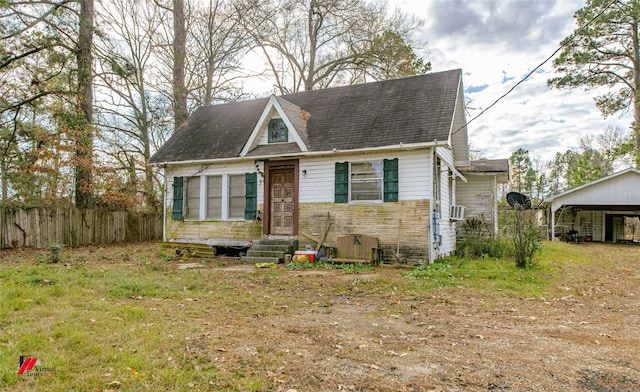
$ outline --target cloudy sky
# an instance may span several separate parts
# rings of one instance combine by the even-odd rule
[[[494,102],[554,52],[562,39],[570,35],[576,28],[573,16],[576,10],[584,6],[585,0],[388,0],[391,7],[399,7],[403,12],[413,13],[426,21],[419,38],[428,42],[424,58],[432,63],[433,71],[461,68],[469,111],[468,121]],[[603,118],[594,104],[593,94],[579,89],[566,91],[547,88],[546,81],[555,74],[550,60],[512,92],[468,126],[471,148],[487,159],[507,158],[520,147],[529,150],[531,157],[550,161],[555,153],[577,147],[579,137],[589,134],[598,135],[609,126],[628,129],[631,120],[630,116]]]

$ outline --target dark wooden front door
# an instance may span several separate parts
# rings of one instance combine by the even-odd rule
[[[270,171],[270,197],[271,201],[270,210],[271,215],[270,224],[270,234],[290,235],[294,234],[295,189],[294,184],[294,168],[286,168],[284,169],[274,169]]]

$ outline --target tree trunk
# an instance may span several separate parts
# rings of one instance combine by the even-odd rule
[[[173,21],[174,31],[173,54],[173,88],[174,110],[174,131],[178,129],[187,119],[188,115],[187,108],[187,96],[185,82],[186,35],[184,5],[184,0],[173,0]]]
[[[92,173],[93,161],[93,131],[92,127],[93,101],[92,47],[94,12],[94,0],[81,0],[80,5],[80,13],[78,39],[76,56],[78,69],[78,90],[77,95],[80,120],[78,126],[75,143],[76,147],[75,178],[75,205],[80,208],[91,208],[93,204]]]
[[[634,100],[633,98],[633,115],[634,119],[633,124],[633,132],[635,139],[635,167],[640,169],[640,55],[638,35],[638,24],[637,21],[633,24],[632,33],[632,42],[633,58],[632,62],[633,66]]]

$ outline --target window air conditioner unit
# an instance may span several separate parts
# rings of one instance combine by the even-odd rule
[[[451,208],[450,219],[453,220],[464,220],[465,218],[465,206],[452,205]]]

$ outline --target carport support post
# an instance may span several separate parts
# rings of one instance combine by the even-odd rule
[[[553,208],[553,204],[550,208],[551,212],[551,241],[555,241],[556,240],[555,235],[555,211]]]

